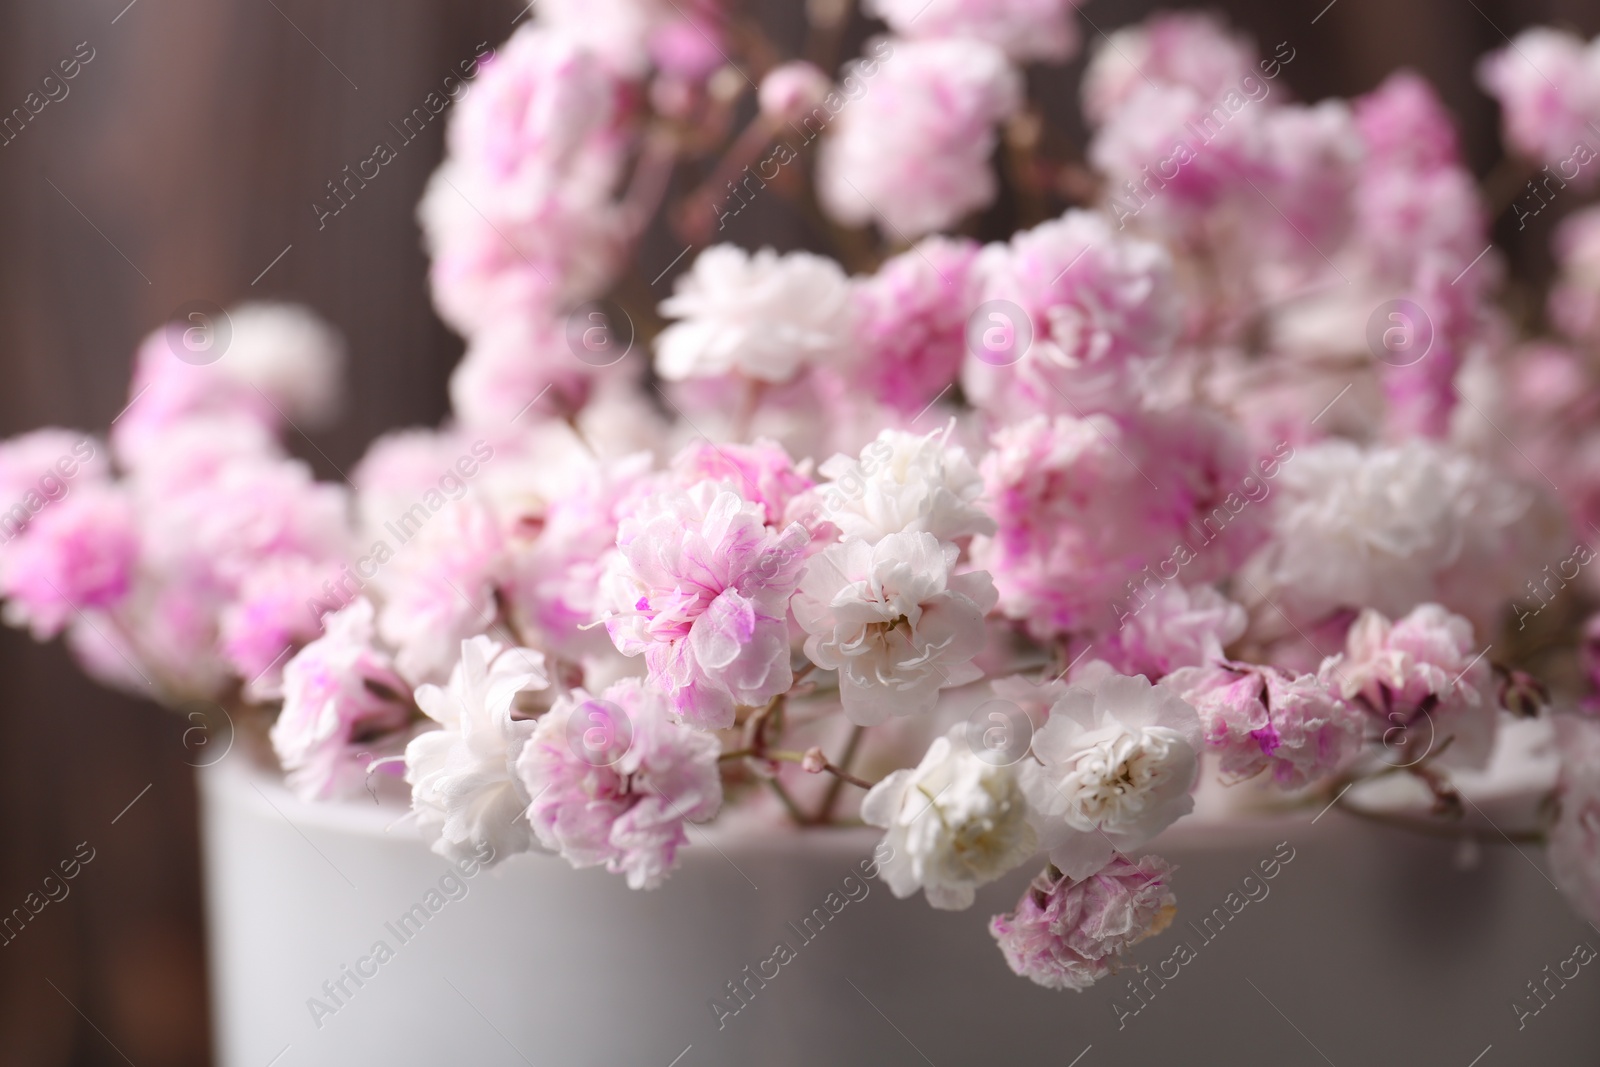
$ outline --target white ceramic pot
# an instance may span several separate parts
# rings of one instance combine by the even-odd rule
[[[1083,994],[1048,992],[1010,974],[985,927],[988,915],[1011,907],[1033,870],[986,889],[969,913],[934,912],[920,899],[899,901],[857,869],[876,840],[866,831],[748,834],[698,832],[666,886],[648,894],[628,891],[621,878],[542,856],[520,856],[463,880],[396,820],[401,811],[371,804],[306,805],[237,754],[201,772],[218,1058],[223,1067],[584,1065],[656,1067],[1040,1063],[1080,1067],[1221,1064],[1291,1067],[1302,1064],[1591,1065],[1600,1060],[1600,963],[1558,986],[1580,941],[1600,948],[1600,934],[1571,915],[1530,851],[1487,845],[1477,866],[1460,870],[1456,846],[1360,823],[1337,811],[1244,821],[1185,820],[1158,847],[1178,868],[1179,921],[1134,953],[1145,972],[1127,972]],[[738,1013],[728,982],[748,991]],[[1535,1002],[1526,983],[1549,990]]]

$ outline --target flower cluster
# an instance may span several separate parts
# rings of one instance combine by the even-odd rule
[[[1455,775],[1491,766],[1506,715],[1537,717],[1560,737],[1564,768],[1551,790],[1553,872],[1589,917],[1600,915],[1600,790],[1595,777],[1600,618],[1583,623],[1600,514],[1600,207],[1572,213],[1557,231],[1547,339],[1521,335],[1528,294],[1508,300],[1486,210],[1448,112],[1424,79],[1401,71],[1355,101],[1294,101],[1287,42],[1265,55],[1211,16],[1167,13],[1115,31],[1088,59],[1081,94],[1088,144],[1072,155],[1029,97],[1029,64],[1062,64],[1081,44],[1075,0],[866,0],[887,29],[836,76],[782,52],[716,0],[548,0],[480,63],[450,112],[446,153],[419,207],[435,308],[466,341],[444,425],[382,436],[342,482],[318,481],[282,440],[334,412],[343,347],[331,328],[288,306],[255,305],[157,330],[136,352],[129,402],[106,439],[47,428],[0,444],[0,586],[6,622],[66,642],[96,678],[175,704],[201,697],[273,719],[265,734],[292,790],[314,800],[408,791],[413,825],[445,857],[542,851],[655,888],[691,848],[690,828],[737,807],[741,826],[862,822],[886,834],[885,884],[954,911],[1040,870],[1012,911],[989,926],[1011,970],[1051,989],[1086,989],[1173,918],[1176,872],[1150,848],[1199,805],[1333,807],[1358,780],[1403,773],[1432,794],[1431,833],[1472,835]],[[1600,172],[1600,46],[1540,28],[1484,60],[1479,79],[1501,104],[1507,150],[1582,195]],[[792,210],[819,247],[745,249],[735,241],[743,210]],[[697,251],[665,266],[641,262],[643,234],[671,232]],[[811,3],[819,43],[841,38],[840,5]]]

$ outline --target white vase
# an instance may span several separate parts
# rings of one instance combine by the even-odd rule
[[[400,809],[363,803],[306,805],[237,754],[201,772],[218,1061],[223,1067],[583,1065],[655,1067],[1042,1063],[1070,1067],[1176,1064],[1291,1066],[1300,1064],[1593,1065],[1600,1056],[1600,965],[1583,966],[1562,988],[1558,974],[1581,941],[1600,948],[1600,933],[1573,917],[1542,871],[1539,853],[1486,843],[1476,867],[1460,870],[1455,846],[1359,823],[1338,811],[1250,820],[1185,820],[1160,842],[1159,852],[1177,865],[1178,921],[1134,952],[1145,972],[1128,971],[1082,994],[1048,992],[1010,974],[985,927],[990,914],[1011,908],[1033,869],[986,889],[971,912],[934,912],[921,898],[899,901],[858,869],[877,839],[868,832],[697,832],[665,887],[641,894],[602,870],[575,871],[551,856],[521,856],[461,880],[397,819]],[[1549,991],[1535,1002],[1526,982]]]

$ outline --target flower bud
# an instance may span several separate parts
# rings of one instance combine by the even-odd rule
[[[763,115],[775,122],[794,121],[818,107],[831,88],[831,82],[821,70],[812,64],[802,61],[793,61],[774,67],[762,80],[758,94],[758,102]]]

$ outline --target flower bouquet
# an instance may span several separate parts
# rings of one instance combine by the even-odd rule
[[[549,0],[457,86],[444,158],[419,206],[437,312],[466,339],[445,426],[384,435],[342,482],[318,482],[282,441],[334,413],[342,346],[333,331],[294,307],[256,304],[158,329],[137,352],[129,403],[101,439],[47,428],[0,446],[6,537],[0,564],[7,622],[65,641],[95,678],[268,741],[290,788],[305,799],[392,798],[445,858],[493,864],[541,851],[651,890],[671,875],[696,823],[878,828],[870,876],[937,909],[969,909],[977,889],[1029,864],[1038,876],[989,929],[1013,972],[1050,989],[1087,989],[1175,916],[1171,866],[1145,848],[1192,810],[1203,778],[1257,809],[1340,809],[1426,834],[1484,842],[1547,840],[1555,875],[1579,912],[1600,921],[1600,725],[1592,710],[1600,634],[1590,542],[1600,505],[1600,208],[1572,214],[1557,232],[1559,274],[1543,311],[1510,281],[1488,236],[1492,195],[1529,214],[1594,187],[1600,135],[1595,46],[1539,29],[1483,60],[1479,78],[1503,109],[1508,159],[1485,192],[1463,164],[1451,119],[1426,81],[1401,71],[1356,100],[1296,103],[1281,76],[1297,54],[1286,40],[1267,56],[1209,16],[1165,13],[1102,38],[1082,81],[1087,153],[1053,130],[1024,73],[1077,52],[1079,14],[1067,0],[866,0],[878,31],[840,68],[849,4],[813,0],[806,59],[786,59],[750,20],[716,5]],[[1553,722],[1563,769],[1525,825],[1500,825],[1457,786],[1486,766],[1514,719]],[[794,212],[827,253],[742,248],[723,234],[747,207]],[[642,261],[645,238],[683,250],[670,263]]]

